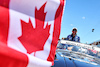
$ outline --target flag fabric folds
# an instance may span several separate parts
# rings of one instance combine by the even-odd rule
[[[64,8],[65,2],[64,0],[0,0],[0,67],[41,67],[49,67],[53,65],[54,63],[54,57],[60,33],[61,27],[61,22]]]

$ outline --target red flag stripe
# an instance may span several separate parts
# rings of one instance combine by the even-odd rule
[[[5,45],[2,44],[4,43],[0,43],[0,48],[1,46],[0,51],[0,67],[26,67],[28,63],[28,58],[26,54],[25,56],[25,54],[10,48]]]
[[[9,4],[10,0],[0,0],[0,6],[2,6],[8,8],[9,8]],[[1,11],[1,10],[0,9],[0,11]]]
[[[55,19],[54,18],[55,22],[54,20],[54,26],[53,39],[51,45],[50,53],[48,59],[47,60],[52,62],[53,60],[54,62],[55,53],[56,49],[55,49],[57,45],[60,33],[61,27],[61,20],[63,13],[63,7],[65,2],[63,1],[65,0],[60,0],[60,4],[56,12]]]
[[[9,5],[9,0],[0,0],[0,18],[3,18],[1,19],[0,20],[0,41],[5,43],[6,45],[7,43],[8,32],[9,26],[9,9],[8,11]]]

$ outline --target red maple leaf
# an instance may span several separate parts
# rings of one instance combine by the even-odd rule
[[[44,45],[48,38],[50,34],[49,32],[50,28],[51,25],[49,25],[47,24],[44,30],[44,24],[46,13],[44,13],[44,9],[46,4],[46,2],[38,11],[36,7],[35,10],[35,24],[36,24],[34,29],[33,26],[31,22],[31,20],[29,17],[29,22],[27,23],[22,20],[21,19],[22,31],[22,36],[21,36],[18,38],[25,48],[26,48],[28,54],[29,53],[30,53],[38,51],[43,50]]]

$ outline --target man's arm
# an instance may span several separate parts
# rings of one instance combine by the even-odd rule
[[[71,35],[68,35],[66,39],[67,40],[69,40],[69,36]]]
[[[67,38],[61,38],[64,40],[69,40],[69,36],[68,34]]]

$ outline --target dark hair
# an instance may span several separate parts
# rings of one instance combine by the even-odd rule
[[[75,29],[74,27],[72,31],[77,31],[76,27]]]

